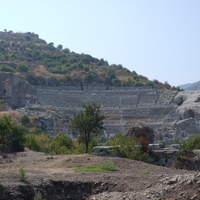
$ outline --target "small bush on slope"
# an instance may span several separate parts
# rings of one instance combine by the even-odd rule
[[[198,134],[195,134],[191,136],[180,145],[180,149],[190,150],[199,149],[200,149],[200,133],[196,133]]]
[[[131,159],[145,162],[149,162],[149,158],[148,154],[143,152],[141,148],[132,137],[128,136],[120,135],[122,134],[118,134],[112,138],[111,139],[108,143],[107,141],[107,145],[115,146],[114,150],[113,148],[113,153],[114,153],[122,157],[128,158]]]

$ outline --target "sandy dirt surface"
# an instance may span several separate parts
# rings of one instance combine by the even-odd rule
[[[90,190],[90,193],[83,199],[96,200],[110,199],[114,200],[121,199],[119,200],[144,199],[200,199],[200,175],[198,172],[182,170],[177,170],[136,161],[122,158],[86,154],[78,155],[63,155],[49,156],[42,153],[35,152],[28,150],[27,151],[10,154],[5,158],[0,155],[0,181],[1,187],[14,188],[19,185],[30,184],[39,185],[49,180],[60,181],[70,181],[76,183],[80,183],[91,182],[101,184],[101,187],[96,187],[95,190]],[[90,165],[100,165],[108,161],[114,163],[116,167],[116,171],[108,172],[75,172],[75,168],[78,167]],[[20,167],[24,169],[27,179],[25,183],[22,183],[19,178],[19,171]],[[70,197],[67,199],[76,199]]]

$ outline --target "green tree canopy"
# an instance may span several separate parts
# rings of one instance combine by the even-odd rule
[[[83,142],[85,145],[85,153],[88,153],[88,150],[89,144],[93,138],[97,136],[103,129],[106,129],[103,126],[103,120],[107,118],[104,114],[102,114],[100,110],[100,106],[99,106],[94,103],[90,103],[92,104],[84,105],[83,106],[84,110],[79,112],[80,113],[74,114],[73,120],[72,118],[71,123],[71,128],[74,130],[78,131],[80,134],[79,138],[81,142]]]

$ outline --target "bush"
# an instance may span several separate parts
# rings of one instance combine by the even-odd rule
[[[34,200],[42,200],[42,195],[40,191],[38,191],[35,193]]]
[[[20,181],[24,181],[22,182],[26,181],[27,178],[26,175],[24,168],[20,168],[19,170],[19,174],[18,174]]]
[[[0,151],[3,152],[8,153],[14,151],[20,151],[24,150],[24,131],[21,127],[11,123],[11,119],[9,116],[5,116],[0,119]]]
[[[17,66],[17,70],[21,72],[27,72],[29,68],[28,65],[28,63],[26,62],[20,62]]]
[[[49,68],[49,72],[53,73],[54,74],[62,74],[62,67],[60,66],[56,66],[58,67],[51,67]]]
[[[25,143],[26,147],[27,147],[32,150],[39,151],[46,153],[50,153],[50,151],[51,139],[49,135],[45,133],[44,133],[37,135],[31,134],[27,134],[25,137]]]
[[[145,83],[145,86],[154,86],[154,83],[152,82],[149,82]]]
[[[0,67],[0,71],[9,72],[13,72],[15,70],[11,67],[6,65],[1,65]]]
[[[69,136],[62,134],[58,134],[55,138],[51,138],[48,134],[44,133],[39,133],[41,134],[27,134],[25,137],[26,141],[25,142],[26,147],[27,147],[32,150],[36,151],[40,151],[45,153],[48,154],[68,154],[72,153],[73,149],[73,144],[72,140]]]
[[[27,115],[23,115],[20,120],[22,124],[26,126],[30,124],[30,120],[28,116]]]
[[[196,133],[198,134],[195,134],[191,136],[180,145],[180,149],[189,150],[200,149],[200,133]]]
[[[37,135],[31,134],[27,134],[25,137],[25,146],[34,151],[39,151],[37,152],[41,151],[41,148],[37,141],[35,136]]]
[[[138,82],[133,85],[137,87],[140,86],[144,86],[143,83],[139,82]]]
[[[12,136],[11,134],[12,140],[11,147],[11,151],[22,151],[24,150],[24,146],[25,138],[24,139],[25,134],[24,129],[21,127],[14,124],[13,123],[11,128],[12,130]]]
[[[112,138],[111,139],[108,143],[107,141],[107,145],[114,146],[113,153],[118,155],[118,156],[127,158],[131,159],[145,162],[149,162],[149,157],[147,153],[142,152],[141,147],[137,144],[135,140],[129,136],[124,136],[120,134],[118,134]]]
[[[177,152],[176,156],[177,154],[177,157],[182,157],[189,158],[193,158],[195,155],[191,150],[181,149]]]
[[[73,143],[71,138],[67,135],[61,134],[59,134],[52,140],[50,148],[51,149],[50,152],[54,154],[70,154],[73,147]]]

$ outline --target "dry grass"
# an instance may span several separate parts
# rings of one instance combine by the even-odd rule
[[[37,76],[48,77],[51,75],[53,75],[42,65],[38,65],[36,66],[35,66],[30,69],[30,73]]]
[[[17,111],[11,110],[13,111],[1,111],[0,114],[0,118],[4,116],[10,116],[11,117],[11,121],[16,124],[19,125],[20,123],[21,116]]]

